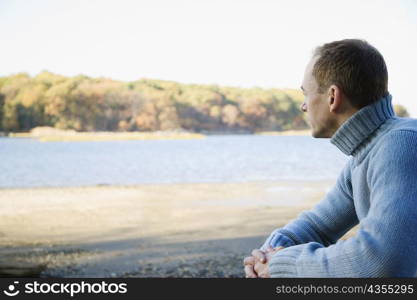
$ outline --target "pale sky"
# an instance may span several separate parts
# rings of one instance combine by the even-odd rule
[[[413,117],[417,117],[416,77],[417,65],[417,1],[351,0],[347,1],[304,0],[143,0],[0,0],[0,25],[1,31],[0,58],[0,77],[23,71],[33,75],[45,70],[68,76],[83,74],[94,77],[102,76],[125,81],[131,81],[146,78],[170,80],[186,83],[214,84],[247,87],[299,88],[305,67],[314,47],[323,43],[344,38],[360,38],[365,39],[379,49],[384,56],[389,70],[389,86],[395,103],[404,105]]]

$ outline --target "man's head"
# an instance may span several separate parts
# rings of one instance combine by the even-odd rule
[[[377,49],[363,40],[347,39],[326,44],[315,49],[313,56],[306,68],[302,85],[302,89],[305,96],[305,101],[302,106],[302,110],[308,113],[308,117],[314,137],[331,137],[338,128],[351,116],[357,111],[387,95],[388,75],[384,59]]]

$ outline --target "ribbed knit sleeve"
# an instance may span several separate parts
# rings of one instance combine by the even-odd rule
[[[301,213],[297,218],[282,228],[276,229],[268,238],[262,246],[260,250],[265,250],[268,245],[274,248],[280,246],[286,247],[311,242],[318,242],[324,245],[330,245],[334,243],[351,228],[358,223],[353,202],[351,182],[351,161],[349,161],[339,177],[336,184],[320,203],[315,206],[312,210]]]
[[[269,263],[271,277],[412,277],[416,275],[417,265],[417,132],[409,130],[393,130],[387,134],[375,145],[375,149],[369,153],[370,157],[367,175],[367,179],[370,189],[370,205],[368,213],[361,221],[358,233],[353,237],[328,246],[316,241],[289,247],[278,252],[272,257]]]

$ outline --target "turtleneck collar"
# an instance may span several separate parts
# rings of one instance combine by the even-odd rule
[[[347,155],[352,155],[355,150],[379,127],[387,120],[395,115],[391,101],[392,97],[389,93],[387,96],[370,105],[364,107],[354,114],[346,121],[342,124],[332,137],[330,141],[344,153]]]

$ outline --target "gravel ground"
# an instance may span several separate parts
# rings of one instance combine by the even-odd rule
[[[85,277],[88,273],[89,265],[76,263],[82,258],[86,258],[94,256],[94,254],[80,249],[41,249],[37,248],[27,252],[22,250],[2,256],[2,261],[8,263],[3,263],[0,272],[1,277],[52,277],[56,278],[63,277]],[[193,259],[185,261],[184,259],[177,260],[165,259],[165,263],[148,263],[145,261],[139,262],[135,271],[123,273],[108,273],[106,277],[131,277],[150,278],[154,277],[161,278],[173,277],[180,278],[233,278],[244,277],[242,265],[242,259],[245,254],[239,254],[229,253],[210,258]]]
[[[189,262],[177,262],[165,265],[144,264],[139,268],[137,272],[133,272],[122,274],[121,277],[139,277],[143,278],[156,277],[162,277],[167,278],[172,277],[179,278],[235,278],[244,277],[242,262],[243,255],[231,254],[215,258],[209,259],[194,260]]]

